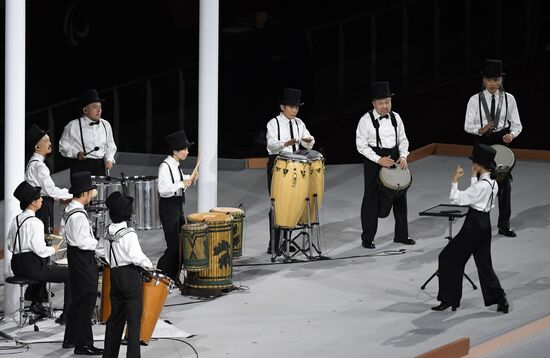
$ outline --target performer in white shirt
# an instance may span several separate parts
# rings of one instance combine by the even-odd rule
[[[502,60],[485,60],[483,73],[483,90],[470,98],[467,107],[464,128],[466,132],[475,136],[476,143],[483,143],[488,145],[499,144],[508,146],[522,132],[522,127],[516,101],[513,95],[504,91],[502,84],[503,83]],[[498,233],[505,236],[516,237],[516,233],[510,228],[511,206],[511,174],[499,182],[498,200],[499,204]]]
[[[112,223],[108,228],[108,233],[103,240],[104,256],[111,269],[110,279],[111,283],[110,295],[111,307],[111,313],[106,324],[104,358],[116,358],[119,354],[121,339],[126,322],[128,323],[127,338],[127,357],[140,357],[140,327],[142,311],[142,282],[139,268],[148,270],[152,269],[152,263],[144,254],[141,249],[137,234],[133,228],[128,228],[127,223],[130,219],[132,212],[133,197],[125,197],[119,192],[114,192],[106,199],[106,203]]]
[[[102,111],[102,103],[106,100],[99,98],[96,89],[89,89],[81,93],[80,98],[80,104],[83,113],[81,117],[70,121],[65,127],[59,143],[59,151],[65,157],[71,159],[71,174],[81,171],[88,171],[95,176],[106,176],[106,169],[110,170],[115,162],[114,156],[117,150],[114,140],[112,130],[110,123],[101,117]]]
[[[270,120],[267,124],[266,140],[269,157],[267,165],[267,183],[269,196],[271,193],[272,170],[277,156],[282,153],[296,153],[302,145],[305,149],[312,149],[315,142],[314,138],[307,129],[305,124],[300,118],[296,117],[300,108],[304,104],[301,100],[301,90],[290,88],[285,88],[280,103],[280,114]],[[280,230],[276,228],[274,241],[275,247],[278,248],[280,239]],[[270,240],[268,244],[267,254],[271,254],[271,248],[272,234],[270,229]],[[273,226],[271,210],[269,216],[270,227]]]
[[[166,139],[170,153],[163,162],[159,165],[158,174],[158,191],[160,195],[159,210],[159,214],[162,224],[167,247],[163,255],[159,260],[156,267],[163,272],[177,283],[179,283],[179,274],[180,270],[178,252],[179,243],[178,243],[181,226],[186,223],[183,207],[185,203],[185,191],[199,176],[184,175],[178,163],[184,160],[188,157],[188,149],[193,143],[188,140],[183,130],[174,133],[167,136]]]
[[[431,310],[441,311],[451,307],[453,311],[460,306],[464,268],[469,258],[473,255],[477,268],[485,306],[497,304],[497,311],[508,314],[509,308],[505,293],[501,286],[492,266],[491,249],[491,232],[490,211],[494,204],[494,200],[498,190],[498,184],[492,179],[490,174],[496,167],[494,160],[496,152],[492,147],[482,144],[475,146],[470,158],[473,162],[471,173],[471,185],[464,191],[458,190],[458,180],[465,173],[459,165],[452,178],[452,185],[450,195],[450,203],[458,205],[466,205],[470,207],[463,225],[460,231],[448,244],[439,255],[439,265],[438,269],[439,287],[438,299],[442,303]]]
[[[63,313],[55,322],[62,324],[65,322],[71,302],[70,276],[68,268],[57,265],[49,265],[47,259],[59,250],[59,244],[47,246],[44,235],[44,229],[42,221],[35,217],[35,213],[40,209],[43,200],[40,195],[41,191],[41,187],[34,187],[24,180],[16,189],[14,195],[20,202],[20,208],[24,211],[13,219],[9,229],[7,238],[8,242],[8,248],[13,254],[11,261],[11,266],[15,275],[38,281],[42,283],[48,282],[65,283]]]
[[[364,195],[361,208],[362,233],[361,238],[363,247],[371,249],[375,248],[374,240],[377,230],[379,206],[379,188],[377,180],[381,168],[398,165],[403,169],[408,167],[407,161],[409,142],[406,135],[403,122],[399,114],[392,111],[392,95],[388,82],[376,82],[371,85],[372,104],[374,108],[361,117],[356,132],[356,143],[357,149],[364,157]],[[407,200],[406,193],[396,199],[392,204],[395,222],[394,242],[410,245],[414,245],[415,241],[409,238],[407,216]]]
[[[104,350],[94,347],[91,323],[92,314],[96,303],[99,272],[95,252],[98,242],[95,238],[88,220],[87,212],[84,207],[89,204],[95,193],[95,188],[92,184],[90,172],[78,172],[71,175],[71,187],[68,191],[73,195],[73,199],[65,210],[61,222],[61,233],[67,243],[67,256],[71,281],[72,304],[69,311],[69,315],[66,326],[63,348],[74,348],[74,353],[78,355],[101,355]]]

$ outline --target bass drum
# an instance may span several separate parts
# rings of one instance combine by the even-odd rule
[[[126,195],[134,198],[132,219],[133,227],[138,230],[145,230],[158,229],[162,228],[159,213],[159,205],[158,182],[157,177],[151,176],[131,176],[125,178]]]

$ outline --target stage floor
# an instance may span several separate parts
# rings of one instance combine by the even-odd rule
[[[236,357],[240,358],[275,357],[411,357],[463,337],[470,337],[472,346],[550,314],[550,261],[547,256],[550,249],[550,192],[547,187],[550,170],[548,162],[520,161],[515,167],[512,195],[512,226],[518,234],[517,239],[498,236],[494,224],[492,249],[494,266],[511,304],[511,313],[504,315],[496,312],[496,306],[484,307],[480,290],[475,290],[465,281],[461,307],[455,312],[432,312],[429,307],[437,304],[437,278],[421,291],[420,286],[436,270],[438,254],[445,245],[448,223],[445,218],[421,217],[417,213],[439,203],[448,203],[452,170],[459,164],[469,173],[470,161],[464,158],[433,156],[411,164],[413,183],[408,192],[409,232],[418,243],[413,247],[393,243],[393,216],[380,220],[375,250],[363,249],[360,244],[360,208],[363,191],[363,165],[327,165],[325,194],[322,212],[321,253],[333,260],[286,264],[271,263],[266,251],[268,240],[268,202],[265,169],[219,172],[218,205],[234,207],[242,204],[246,210],[244,257],[234,261],[233,283],[240,289],[212,300],[183,296],[176,290],[169,297],[160,318],[195,336],[183,340],[194,347],[202,358]],[[160,339],[142,349],[142,357],[195,357],[193,349],[180,340]],[[145,252],[155,264],[165,246],[161,230],[139,231],[140,241]],[[63,350],[59,344],[32,344],[24,357],[68,357],[73,350]],[[508,353],[519,352],[526,357],[536,356],[547,343],[546,339],[532,338],[533,344],[517,345],[492,356],[509,357]],[[118,165],[117,171],[122,170],[126,175],[155,174],[157,169]],[[196,211],[196,188],[187,191],[186,214]],[[13,321],[7,316],[0,330],[18,336]],[[478,279],[474,263],[471,259],[465,270],[477,285]],[[94,332],[99,339],[104,334],[104,325],[94,325]],[[58,173],[56,182],[67,184],[67,173]],[[43,340],[46,332],[34,332],[37,340]],[[455,234],[463,223],[460,218],[453,227]],[[470,181],[463,177],[460,187],[464,189]],[[491,215],[495,225],[498,212],[496,208]],[[57,293],[56,302],[63,296]]]

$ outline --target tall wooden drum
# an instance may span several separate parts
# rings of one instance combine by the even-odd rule
[[[232,243],[233,257],[237,258],[242,256],[242,252],[244,237],[244,211],[238,208],[224,207],[218,207],[210,210],[210,212],[223,213],[232,216]]]
[[[102,285],[101,290],[100,304],[99,321],[105,324],[111,313],[110,288],[111,288],[110,275],[110,266],[106,264],[103,267],[103,273],[101,285]]]
[[[309,160],[310,178],[309,192],[310,220],[311,223],[317,222],[318,214],[315,208],[315,195],[317,199],[317,208],[320,209],[322,204],[324,192],[325,174],[325,160],[322,154],[314,150],[308,150],[303,152]],[[304,224],[308,224],[307,215],[307,205],[306,205],[300,219],[300,223]]]
[[[208,268],[209,259],[207,227],[207,223],[189,223],[182,226],[180,237],[182,252],[181,254],[184,270],[195,272],[204,270]]]
[[[189,287],[208,289],[224,289],[233,287],[232,276],[232,263],[233,255],[231,230],[232,232],[232,216],[222,213],[202,212],[192,214],[187,217],[188,223],[206,223],[208,227],[208,250],[209,264],[207,269],[199,272],[188,272],[186,283]]]

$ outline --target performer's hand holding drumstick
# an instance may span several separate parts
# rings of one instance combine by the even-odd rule
[[[459,164],[455,170],[455,172],[452,177],[452,181],[453,183],[457,183],[460,177],[462,177],[464,173],[463,169],[462,169]]]

